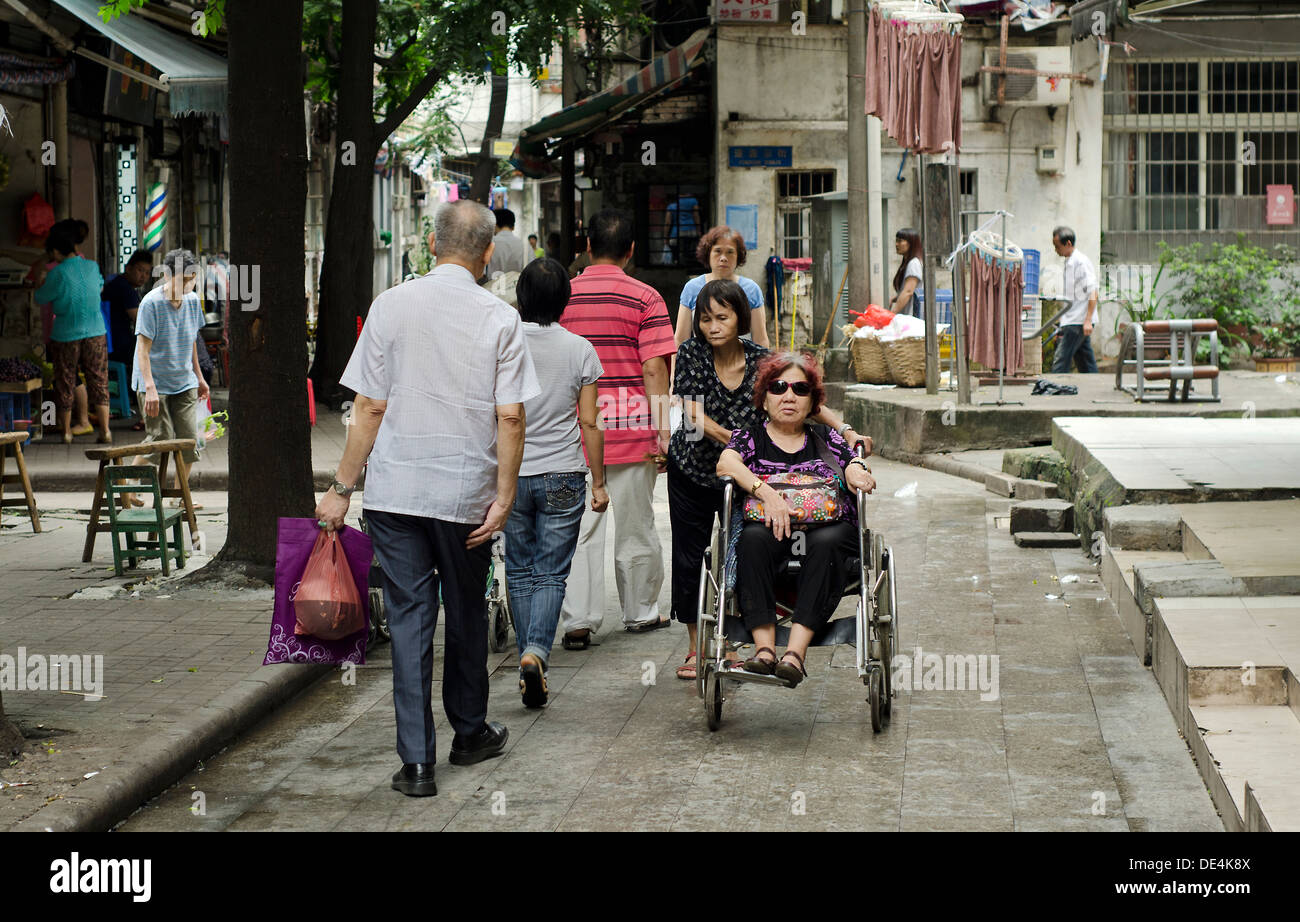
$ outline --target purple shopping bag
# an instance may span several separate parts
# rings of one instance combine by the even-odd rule
[[[339,531],[339,538],[357,587],[366,617],[366,628],[341,639],[328,641],[308,635],[294,635],[296,621],[293,600],[320,530],[315,518],[279,518],[278,523],[274,609],[265,664],[286,663],[354,664],[364,665],[370,615],[369,608],[368,578],[372,559],[372,543],[370,537],[358,530],[346,526]]]

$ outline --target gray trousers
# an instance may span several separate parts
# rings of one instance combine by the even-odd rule
[[[439,589],[446,606],[442,692],[444,710],[456,735],[469,736],[485,727],[488,697],[488,632],[485,590],[491,551],[491,541],[467,550],[465,540],[477,526],[403,514],[366,510],[364,515],[378,561],[384,571],[386,608],[391,634],[394,702],[397,725],[397,751],[403,763],[432,763],[436,762],[432,694],[433,640],[439,611]]]

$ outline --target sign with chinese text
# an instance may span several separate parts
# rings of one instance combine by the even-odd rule
[[[733,168],[756,167],[768,167],[787,168],[792,165],[792,146],[730,146],[728,166]]]
[[[717,0],[717,22],[764,22],[773,23],[778,21],[779,0]]]
[[[1266,225],[1291,225],[1295,223],[1295,199],[1293,187],[1288,184],[1266,186]]]

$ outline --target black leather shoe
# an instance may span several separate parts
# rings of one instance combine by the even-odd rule
[[[449,760],[454,765],[470,765],[501,754],[508,740],[508,729],[498,722],[489,722],[479,732],[469,737],[463,737],[457,734],[453,739]]]
[[[408,796],[433,796],[437,794],[437,790],[435,782],[435,763],[404,763],[402,767],[392,778],[392,788]]]

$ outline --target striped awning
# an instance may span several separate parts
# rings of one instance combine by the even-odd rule
[[[553,171],[549,159],[555,147],[567,140],[587,133],[612,121],[622,114],[678,83],[693,69],[703,63],[709,35],[709,29],[701,29],[694,33],[686,42],[654,60],[635,74],[616,86],[573,104],[522,130],[511,160],[515,167],[528,176],[543,176]]]

